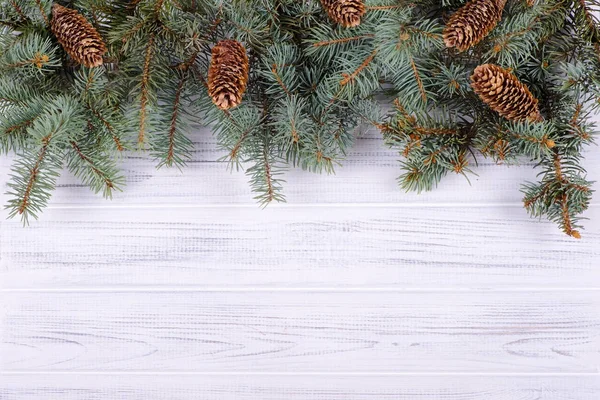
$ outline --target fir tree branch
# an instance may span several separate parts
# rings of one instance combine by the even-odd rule
[[[47,26],[48,24],[49,26],[49,20],[47,16],[43,6],[41,2],[41,0],[35,0],[35,1],[44,20]]]
[[[163,6],[164,2],[164,0],[157,0],[155,4],[154,11],[154,13],[158,15],[160,12]]]
[[[409,157],[412,150],[421,147],[421,138],[417,135],[411,134],[408,139],[404,148],[401,152],[401,153],[405,158]]]
[[[20,157],[13,166],[12,180],[8,185],[12,191],[9,193],[12,197],[7,206],[11,210],[9,216],[21,215],[23,222],[27,223],[30,216],[36,217],[36,213],[47,204],[56,181],[62,167],[64,147],[70,132],[79,130],[83,125],[82,110],[73,98],[61,95],[48,100],[44,109],[27,129],[30,145],[25,147],[20,153]]]
[[[41,69],[43,65],[49,61],[49,56],[45,54],[36,53],[32,58],[17,62],[16,63],[8,64],[7,67],[12,68],[16,68],[28,65],[30,65],[30,64],[35,66],[39,69]]]
[[[290,121],[291,131],[290,131],[292,138],[292,142],[296,144],[298,143],[300,139],[296,125],[296,123],[295,119],[292,118]]]
[[[0,69],[7,70],[22,76],[40,76],[50,71],[55,67],[60,66],[60,60],[55,55],[56,49],[48,37],[45,37],[35,32],[29,33],[29,32],[17,36],[12,44],[2,53],[0,53]]]
[[[175,160],[175,142],[176,135],[177,121],[179,116],[181,104],[181,95],[186,81],[187,75],[184,74],[180,79],[175,95],[168,134],[168,145],[167,156],[165,162],[166,166],[172,166]]]
[[[564,232],[568,235],[578,239],[582,237],[578,231],[573,229],[572,224],[571,217],[569,209],[568,195],[565,191],[563,194],[559,196],[559,200],[561,209],[562,223]],[[564,177],[562,172],[561,159],[557,151],[553,157],[553,162],[555,178],[562,186],[569,183]]]
[[[415,126],[413,129],[417,134],[421,136],[432,135],[456,135],[460,133],[461,132],[457,129],[439,128],[431,128],[420,126]]]
[[[593,42],[597,44],[600,39],[599,34],[599,28],[597,23],[597,19],[594,17],[593,12],[588,6],[586,0],[578,0],[579,5],[583,13],[585,23],[586,27],[591,34]]]
[[[516,31],[511,31],[501,36],[495,38],[494,43],[493,50],[492,50],[495,55],[505,50],[510,43],[516,38],[524,35],[530,32],[535,28],[541,17],[537,17],[532,19],[530,23],[524,28],[520,30]]]
[[[269,203],[274,200],[275,196],[273,180],[271,169],[271,166],[266,149],[263,151],[264,173],[264,179],[266,183],[267,187],[264,197],[263,202],[265,203]]]
[[[342,73],[343,78],[340,82],[340,85],[343,86],[353,82],[358,76],[374,59],[378,51],[376,48],[353,72],[349,74],[347,73]]]
[[[411,56],[410,58],[410,63],[421,95],[421,97],[423,101],[427,101],[427,95],[424,88],[423,83],[416,65],[413,58]]]
[[[556,145],[554,140],[549,138],[545,133],[542,137],[537,138],[539,137],[521,135],[518,133],[509,131],[515,138],[524,140],[537,145],[541,146],[546,149],[552,149]]]
[[[184,72],[186,72],[192,67],[196,60],[196,59],[200,53],[201,49],[197,47],[197,49],[193,51],[191,55],[184,61],[176,65],[174,68]]]
[[[155,34],[151,34],[148,40],[148,43],[146,47],[142,75],[141,77],[140,94],[139,127],[137,140],[138,146],[143,147],[146,139],[147,110],[149,94],[149,85],[151,65],[154,49]]]
[[[236,142],[229,152],[229,157],[232,162],[236,162],[239,158],[240,153],[240,149],[250,133],[250,130],[245,130]]]
[[[281,77],[278,73],[277,70],[277,66],[276,64],[272,64],[272,66],[271,71],[275,78],[278,83],[286,94],[288,96],[292,95],[291,94],[291,93],[284,83]]]
[[[42,146],[38,154],[37,160],[34,163],[29,173],[29,176],[27,180],[25,189],[21,197],[18,201],[17,206],[17,213],[22,214],[31,206],[30,201],[31,193],[38,179],[39,170],[40,170],[42,163],[45,159],[49,144],[52,137],[52,133],[42,139]]]
[[[97,187],[102,187],[105,197],[112,197],[112,192],[117,186],[108,172],[97,165],[97,161],[93,160],[90,156],[85,154],[79,145],[74,141],[69,141],[71,146],[79,160],[81,161],[85,168],[91,170],[93,176],[89,181],[99,181],[100,185]],[[76,171],[75,176],[80,176],[83,174],[79,171],[76,163],[72,161],[70,168]],[[89,186],[93,186],[93,183],[87,182]]]
[[[363,35],[355,36],[335,39],[325,40],[313,43],[312,46],[315,47],[322,47],[337,44],[350,42],[367,38],[372,38],[375,36],[372,34],[365,34]]]
[[[28,19],[23,10],[16,1],[17,0],[10,0],[10,4],[14,7],[13,8],[19,16],[20,17],[22,21],[26,21]]]
[[[249,151],[255,164],[246,172],[251,178],[250,180],[253,192],[257,193],[256,199],[264,206],[273,201],[284,201],[284,197],[280,194],[281,188],[280,182],[276,177],[280,172],[276,170],[275,163],[278,157],[272,152],[276,149],[271,145],[270,133],[262,133],[252,138],[250,145]]]
[[[121,53],[125,52],[126,46],[129,41],[139,32],[144,28],[148,21],[144,18],[134,25],[125,32],[122,35],[120,40],[123,45],[122,49],[121,47]]]
[[[569,208],[569,203],[568,194],[566,193],[561,196],[560,200],[562,213],[562,219],[563,229],[566,234],[580,240],[581,236],[579,231],[573,229],[571,219]]]
[[[399,5],[381,5],[377,6],[373,5],[368,5],[364,8],[368,11],[372,11],[389,10],[394,10],[406,7],[406,5],[402,5],[398,4]]]
[[[577,103],[573,116],[569,122],[569,124],[573,129],[576,134],[583,140],[588,141],[586,140],[591,140],[591,135],[583,129],[581,125],[578,122],[581,112],[583,108],[583,104]]]
[[[131,10],[135,9],[142,0],[129,0],[127,6],[127,8]]]
[[[556,222],[566,234],[575,238],[580,238],[581,234],[577,229],[577,216],[588,207],[591,191],[589,187],[590,183],[576,174],[580,169],[572,165],[572,161],[563,161],[565,155],[554,149],[553,155],[544,161],[546,166],[545,174],[540,184],[529,184],[524,186],[523,191],[525,192],[524,205],[531,215],[536,216],[546,215],[551,220]]]
[[[466,0],[411,2],[391,0],[365,2],[367,12],[356,27],[344,30],[327,18],[319,1],[273,0],[246,1],[146,0],[111,1],[77,0],[59,3],[81,11],[109,41],[110,62],[97,69],[81,68],[65,61],[63,44],[57,43],[48,26],[50,0],[7,0],[1,10],[5,25],[0,36],[0,150],[15,150],[23,156],[16,162],[12,186],[16,200],[28,196],[23,214],[31,215],[45,205],[63,163],[95,191],[109,192],[118,186],[117,152],[127,147],[120,140],[130,133],[141,147],[148,146],[160,165],[183,165],[193,147],[185,132],[198,114],[205,118],[202,122],[211,125],[228,161],[240,166],[248,162],[251,185],[260,203],[282,199],[278,177],[283,163],[315,171],[331,172],[352,144],[359,119],[379,128],[386,143],[403,155],[401,185],[408,190],[431,190],[445,175],[469,172],[469,153],[474,147],[497,162],[519,162],[523,156],[538,161],[543,168],[541,182],[525,185],[525,206],[532,215],[545,216],[574,237],[579,233],[578,216],[588,205],[592,191],[578,160],[583,146],[591,142],[596,128],[589,115],[599,108],[600,35],[595,15],[598,0],[540,0],[529,6],[515,1],[504,7],[502,21],[473,48],[459,53],[445,49],[442,34],[448,11],[462,6]],[[540,123],[508,122],[475,97],[468,81],[475,65],[492,62],[512,69],[538,100],[546,120]],[[248,51],[251,72],[240,104],[225,113],[215,107],[207,94],[205,77],[211,60],[211,46],[223,39],[237,39]],[[65,105],[55,99],[67,95],[67,109],[78,106],[74,123],[49,110],[62,110]],[[396,100],[396,107],[388,116],[373,99]],[[68,125],[44,145],[44,138],[60,120]],[[13,200],[11,207],[18,216],[21,204]],[[554,153],[560,156],[559,169],[555,166]]]
[[[95,117],[102,123],[109,132],[117,150],[117,151],[122,152],[124,149],[124,147],[119,136],[117,136],[116,130],[109,121],[106,120],[100,113],[100,112],[93,107],[88,104],[88,110],[90,110]]]
[[[8,126],[3,130],[5,135],[9,135],[15,132],[20,131],[31,126],[34,121],[35,121],[35,117],[22,121],[21,121],[16,124]]]
[[[82,97],[87,97],[91,89],[95,82],[95,70],[91,69],[89,74],[87,76],[85,81],[85,85],[82,93]]]
[[[459,153],[457,158],[455,159],[450,160],[450,164],[451,164],[455,173],[464,175],[464,171],[465,171],[469,163],[466,154],[465,150],[461,150]]]

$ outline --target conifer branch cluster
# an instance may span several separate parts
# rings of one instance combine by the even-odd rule
[[[342,162],[360,125],[366,122],[380,130],[384,141],[402,156],[400,185],[407,190],[431,190],[450,172],[469,177],[478,158],[487,157],[498,163],[534,162],[540,170],[540,181],[523,184],[524,206],[533,216],[549,218],[571,237],[580,237],[580,216],[590,202],[592,191],[580,162],[582,149],[592,142],[596,130],[591,118],[600,105],[600,29],[597,17],[599,0],[414,0],[227,0],[13,0],[0,3],[0,151],[17,153],[10,183],[10,215],[20,215],[26,222],[47,204],[59,174],[66,168],[92,189],[108,197],[123,186],[125,179],[118,165],[120,152],[144,148],[163,167],[182,167],[192,155],[191,126],[209,124],[232,167],[244,167],[259,202],[283,201],[281,174],[290,167],[329,172]]]

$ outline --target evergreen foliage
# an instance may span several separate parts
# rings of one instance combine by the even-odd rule
[[[107,196],[125,184],[118,166],[118,154],[125,150],[146,149],[160,167],[182,167],[191,156],[190,126],[210,124],[232,168],[245,168],[258,202],[284,201],[282,174],[289,166],[329,173],[342,162],[360,124],[366,122],[381,130],[384,141],[402,155],[400,185],[407,190],[431,190],[450,172],[469,176],[478,157],[488,157],[500,164],[534,160],[540,171],[539,181],[523,185],[524,205],[533,217],[544,216],[557,223],[566,234],[579,238],[580,215],[589,204],[592,191],[580,163],[582,148],[592,142],[596,128],[590,119],[600,105],[600,26],[596,16],[599,0],[498,0],[501,18],[497,25],[477,22],[480,37],[458,47],[447,48],[442,34],[450,16],[465,7],[466,0],[369,0],[352,2],[357,17],[332,8],[336,2],[309,0],[9,0],[0,3],[0,150],[17,152],[10,184],[9,212],[27,221],[46,205],[60,171],[67,168],[93,190]],[[477,66],[490,63],[509,70],[537,98],[542,121],[508,121],[491,109],[472,90],[470,77]],[[206,92],[212,46],[224,39],[238,40],[247,50],[251,72],[241,105],[225,111],[216,107]],[[53,2],[78,11],[102,37],[107,48],[102,67],[86,68],[70,57],[50,29]],[[471,17],[453,20],[469,24]],[[352,24],[339,22],[352,17]]]

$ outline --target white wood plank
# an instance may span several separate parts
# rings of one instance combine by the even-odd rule
[[[496,165],[485,159],[479,160],[480,165],[473,168],[479,176],[470,176],[471,184],[462,175],[450,175],[433,191],[420,194],[404,192],[397,184],[397,177],[402,173],[397,153],[385,147],[380,137],[371,134],[357,140],[343,166],[337,168],[335,175],[321,175],[299,170],[291,170],[286,173],[285,193],[290,204],[322,203],[414,203],[423,204],[440,202],[471,203],[520,203],[522,198],[520,187],[526,181],[535,181],[537,172],[531,164],[520,166],[508,166]],[[111,202],[92,192],[67,173],[59,179],[58,188],[51,201],[52,206],[93,205],[103,206],[163,204],[256,204],[243,171],[227,171],[227,163],[217,162],[223,155],[208,130],[204,129],[192,134],[195,139],[196,150],[189,165],[182,170],[165,168],[157,170],[154,162],[147,153],[126,153],[122,162],[128,184],[123,192],[117,192]],[[587,152],[584,166],[588,169],[590,180],[600,180],[600,154],[595,147]],[[5,155],[0,160],[0,204],[4,205],[7,201],[5,185],[10,163]]]
[[[217,288],[277,287],[438,288],[478,289],[567,288],[594,288],[600,286],[600,207],[594,207],[586,214],[591,218],[581,240],[570,239],[551,223],[530,219],[522,208],[516,207],[329,207],[274,207],[262,210],[251,207],[134,208],[48,209],[42,220],[24,229],[18,221],[1,221],[0,240],[0,289],[162,286]]]
[[[4,400],[47,400],[51,399],[72,400],[193,400],[201,399],[222,400],[374,400],[410,400],[421,399],[454,400],[597,400],[600,392],[600,378],[586,376],[560,377],[492,377],[470,376],[456,377],[434,376],[387,377],[309,376],[244,376],[224,377],[220,376],[108,375],[73,375],[11,375],[5,377],[4,383],[0,383],[0,397]]]
[[[4,330],[0,345],[0,371],[186,371],[220,373],[243,372],[367,372],[371,373],[394,372],[547,372],[597,373],[600,360],[600,297],[597,292],[511,293],[417,293],[377,292],[368,293],[260,292],[140,292],[2,293],[0,299],[5,313],[0,320]]]

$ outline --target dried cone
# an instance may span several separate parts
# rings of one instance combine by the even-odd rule
[[[64,7],[58,4],[53,4],[52,9],[52,16],[51,27],[52,31],[65,50],[76,62],[90,68],[102,65],[103,61],[103,56],[106,52],[106,47],[100,35],[96,30],[78,11]]]
[[[208,92],[211,97],[214,104],[221,109],[226,110],[236,106],[240,104],[247,85],[249,70],[249,63],[244,46],[238,42],[233,40],[222,40],[213,47],[210,66],[208,74]]]
[[[538,107],[538,101],[529,90],[527,86],[520,82],[516,76],[508,70],[492,64],[486,64],[476,67],[471,78],[471,85],[480,98],[495,111],[507,119],[516,121],[527,120],[531,122],[543,120]]]
[[[443,38],[447,48],[455,47],[460,51],[464,51],[478,43],[496,26],[501,19],[506,0],[472,0],[462,7],[450,17],[443,32]]]
[[[326,11],[330,19],[334,22],[340,24],[345,27],[354,27],[360,25],[361,19],[365,12],[364,0],[321,0],[322,5]]]

